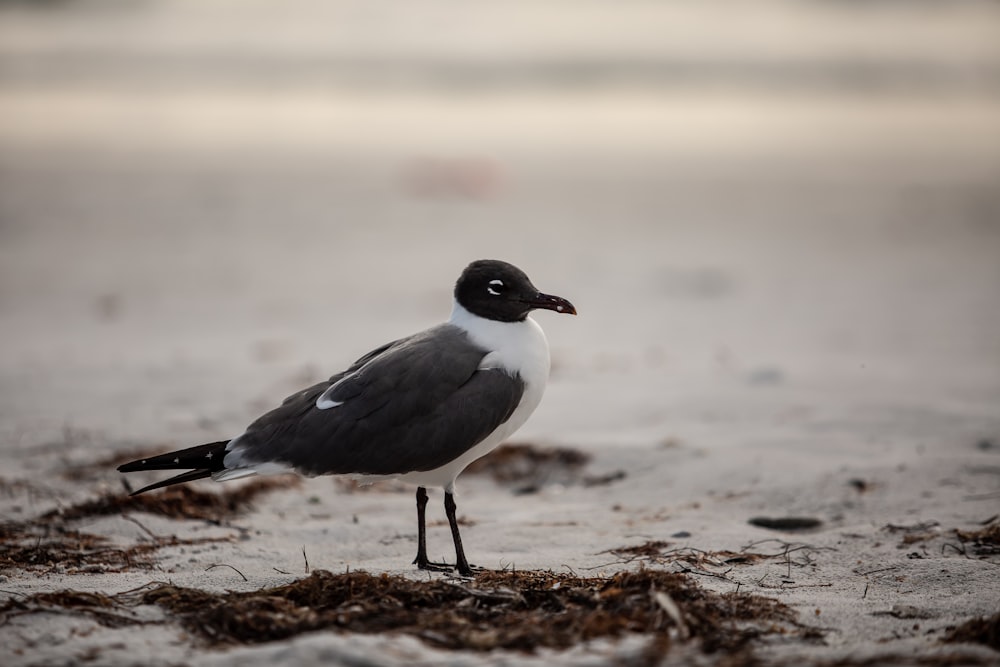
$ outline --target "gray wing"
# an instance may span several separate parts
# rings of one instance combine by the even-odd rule
[[[279,421],[298,418],[310,402],[314,403],[317,398],[334,384],[359,369],[368,362],[393,347],[406,342],[409,338],[404,338],[385,344],[366,354],[357,360],[347,369],[331,377],[327,381],[321,382],[293,394],[284,399],[281,406],[267,413],[251,424],[248,431],[268,421]]]
[[[281,406],[256,420],[238,440],[241,461],[252,463],[271,461],[286,464],[308,475],[352,473],[378,475],[430,470],[444,465],[477,444],[510,417],[523,395],[523,381],[500,370],[478,370],[479,364],[487,352],[471,343],[463,331],[450,325],[443,325],[375,349],[342,373],[287,398]],[[316,408],[316,400],[323,394],[340,405],[325,409]]]

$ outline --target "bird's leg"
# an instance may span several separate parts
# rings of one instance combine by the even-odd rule
[[[437,571],[452,571],[451,566],[443,563],[438,563],[430,562],[427,556],[426,541],[425,510],[428,500],[427,492],[425,487],[418,487],[416,494],[418,525],[418,550],[416,558],[413,562],[421,569]]]
[[[456,568],[459,574],[463,576],[472,576],[474,572],[473,567],[469,565],[465,555],[460,534],[456,516],[456,506],[452,492],[446,491],[444,502],[446,513],[450,526],[454,542],[456,553]]]

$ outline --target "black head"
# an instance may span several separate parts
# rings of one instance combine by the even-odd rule
[[[566,299],[541,293],[533,285],[525,273],[511,264],[497,260],[479,260],[468,265],[456,283],[454,295],[458,303],[471,313],[488,319],[507,322],[522,321],[532,309],[547,309],[562,313],[577,314],[574,306]]]

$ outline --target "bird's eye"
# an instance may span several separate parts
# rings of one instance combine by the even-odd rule
[[[500,280],[492,280],[489,284],[487,291],[492,295],[496,296],[500,295],[504,292],[505,288],[504,283]]]

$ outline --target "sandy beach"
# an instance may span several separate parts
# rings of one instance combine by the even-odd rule
[[[930,16],[916,9],[766,2],[745,33],[727,27],[692,37],[734,6],[627,5],[618,13],[581,10],[558,32],[564,6],[543,2],[529,28],[515,28],[531,9],[515,3],[472,16],[447,2],[425,3],[419,31],[413,9],[392,21],[351,3],[303,3],[292,19],[255,3],[230,23],[232,5],[178,7],[152,1],[129,11],[108,3],[0,7],[0,377],[0,641],[5,665],[205,665],[1000,664],[1000,86],[1000,11],[989,3],[957,3]],[[469,260],[503,258],[524,268],[540,288],[572,299],[580,316],[535,315],[551,342],[553,368],[543,404],[500,455],[459,477],[459,514],[469,560],[493,572],[473,582],[417,571],[413,488],[391,482],[365,487],[330,478],[204,483],[134,504],[114,466],[128,458],[231,437],[291,392],[334,373],[370,349],[447,318],[454,279]],[[255,592],[290,601],[301,587],[350,585],[372,591],[338,607],[253,608],[231,625],[208,626],[204,610],[249,609]],[[384,605],[404,594],[427,596],[427,616],[380,631],[356,619],[392,616]],[[428,508],[430,557],[454,557],[438,489]],[[574,634],[513,632],[580,611]],[[421,35],[453,19],[469,29],[438,43]],[[286,637],[238,633],[293,620]],[[610,601],[622,601],[632,623],[614,627]],[[574,37],[602,24],[609,30],[595,45]],[[779,16],[796,30],[763,38]],[[487,619],[447,625],[466,610]],[[532,591],[558,605],[534,608]],[[504,50],[520,34],[522,50]]]

